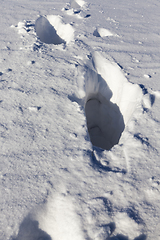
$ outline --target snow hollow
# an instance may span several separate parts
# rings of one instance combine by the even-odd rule
[[[160,115],[159,111],[160,99],[160,31],[159,27],[160,15],[160,4],[158,0],[138,1],[96,0],[46,1],[38,0],[32,1],[14,0],[1,1],[0,78],[0,218],[0,240],[133,240],[145,240],[160,239]]]

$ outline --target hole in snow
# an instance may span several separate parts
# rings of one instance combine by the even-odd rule
[[[36,240],[34,239],[41,240],[51,240],[50,234],[49,236],[45,231],[44,231],[39,228],[39,222],[35,220],[33,220],[29,217],[31,216],[27,216],[23,221],[20,226],[19,231],[17,237],[12,240],[23,240],[21,239],[28,240]]]
[[[64,40],[59,37],[56,30],[55,29],[45,17],[42,16],[40,17],[36,20],[35,27],[36,32],[41,41],[48,44],[53,44],[57,45],[65,42],[64,41]]]
[[[92,62],[95,70],[88,68],[86,73],[85,80],[85,91],[86,95],[85,100],[85,111],[87,123],[87,126],[91,142],[95,146],[106,150],[110,150],[114,145],[118,144],[125,127],[130,119],[138,104],[142,98],[142,93],[141,89],[138,85],[129,83],[121,71],[118,65],[112,61],[104,58],[97,52],[92,55]]]
[[[85,110],[87,122],[87,126],[90,137],[90,139],[93,145],[99,147],[103,149],[109,150],[116,144],[118,144],[120,138],[123,131],[125,127],[123,117],[117,105],[112,103],[113,102],[107,101],[100,93],[96,93],[98,94],[91,95],[89,99],[87,101],[85,106]]]
[[[67,43],[67,44],[74,39],[74,31],[73,27],[69,24],[64,24],[60,16],[50,15],[49,15],[46,17],[42,16],[37,19],[35,24],[35,28],[37,35],[40,39],[43,42],[49,44],[53,44],[57,45],[63,43]]]

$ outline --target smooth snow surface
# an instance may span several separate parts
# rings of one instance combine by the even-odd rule
[[[30,0],[1,1],[0,76],[0,234],[0,240],[160,240],[160,234],[160,83],[159,79],[160,73],[160,2],[156,0],[141,1],[95,0],[54,1]]]

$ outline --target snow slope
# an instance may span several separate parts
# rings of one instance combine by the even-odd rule
[[[159,69],[160,55],[159,15],[160,4],[158,0],[139,1],[95,0],[91,1],[75,0],[68,3],[63,0],[58,1],[24,0],[1,1],[0,76],[0,143],[1,147],[0,158],[0,240],[84,240],[128,240],[160,239],[160,136],[160,115],[159,111],[160,97]]]

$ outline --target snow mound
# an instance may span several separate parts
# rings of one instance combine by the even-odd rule
[[[131,118],[138,105],[141,101],[142,97],[142,93],[141,89],[138,85],[129,83],[121,71],[118,65],[110,60],[103,57],[97,52],[95,52],[92,59],[95,70],[88,68],[86,75],[85,82],[85,90],[86,94],[85,99],[85,110],[87,122],[87,126],[91,141],[93,145],[99,147],[103,149],[110,150],[114,145],[118,144],[122,133],[124,131],[125,127]]]
[[[62,194],[58,194],[55,196],[50,198],[46,204],[43,208],[42,211],[37,214],[37,219],[39,223],[40,228],[44,231],[51,236],[52,239],[59,240],[69,240],[73,239],[78,240],[83,240],[84,238],[81,228],[81,224],[78,216],[75,211],[73,202],[71,197],[66,196]]]
[[[39,224],[38,221],[32,219],[32,218],[29,214],[23,221],[20,226],[18,234],[16,238],[13,238],[13,240],[44,240],[42,239],[48,240],[52,240],[50,236],[44,231],[39,228]]]
[[[63,43],[67,43],[67,44],[74,40],[74,31],[73,27],[69,24],[64,24],[60,16],[50,15],[49,15],[46,17],[42,16],[37,19],[35,25],[35,29],[38,36],[42,42],[50,44],[55,44],[55,45]]]
[[[93,34],[94,36],[99,37],[116,36],[114,35],[116,34],[113,34],[110,30],[103,28],[98,28],[100,27],[96,28]]]
[[[65,194],[57,193],[56,195],[52,195],[48,198],[46,202],[42,204],[37,208],[33,209],[31,213],[26,217],[24,219],[20,226],[19,232],[16,238],[12,239],[15,240],[43,240],[41,239],[50,240],[52,239],[57,240],[72,240],[70,239],[79,240],[84,240],[84,235],[83,233],[80,219],[77,213],[76,213],[72,197],[68,196]]]

